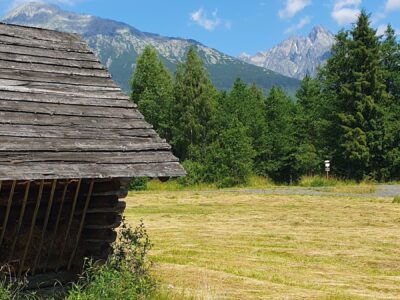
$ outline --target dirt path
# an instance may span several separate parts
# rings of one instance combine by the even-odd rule
[[[400,185],[398,184],[396,185],[377,185],[375,191],[371,193],[343,193],[331,192],[327,190],[330,188],[318,187],[320,188],[297,187],[282,187],[267,189],[252,189],[236,190],[232,190],[235,192],[258,194],[286,195],[318,195],[339,196],[360,197],[364,198],[377,197],[393,197],[400,194]]]

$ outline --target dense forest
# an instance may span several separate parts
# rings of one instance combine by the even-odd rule
[[[331,56],[315,78],[305,77],[294,98],[289,96],[279,87],[273,87],[266,96],[256,85],[246,85],[239,77],[229,92],[216,90],[210,80],[201,60],[193,48],[188,51],[184,62],[178,65],[174,77],[169,73],[153,48],[147,46],[138,58],[131,82],[131,99],[136,103],[148,122],[154,125],[155,130],[172,145],[174,154],[181,159],[189,175],[181,181],[187,184],[213,182],[226,186],[244,183],[251,174],[265,176],[277,182],[294,182],[304,175],[323,174],[323,160],[331,160],[333,175],[345,179],[387,181],[400,179],[400,46],[390,25],[383,36],[377,36],[376,30],[371,27],[368,15],[363,11],[350,30],[342,30],[336,36],[336,43],[333,47]]]

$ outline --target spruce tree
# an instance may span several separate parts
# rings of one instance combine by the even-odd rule
[[[152,124],[157,132],[164,138],[170,139],[170,106],[173,95],[173,89],[172,78],[160,59],[158,58],[156,50],[150,46],[146,46],[137,59],[135,69],[131,81],[131,100],[138,104],[139,109],[147,121]]]
[[[208,131],[210,130],[212,120],[216,107],[216,98],[217,94],[216,90],[212,84],[200,58],[197,54],[195,48],[191,47],[188,51],[184,63],[178,64],[175,76],[174,97],[172,105],[172,137],[171,142],[173,146],[174,153],[182,160],[194,158],[199,151],[202,152],[206,144]]]
[[[265,150],[262,156],[262,160],[259,167],[263,174],[271,178],[276,181],[284,181],[289,182],[297,180],[298,174],[295,173],[294,163],[295,141],[295,129],[292,122],[294,115],[295,108],[291,99],[287,96],[283,90],[277,87],[273,87],[270,91],[268,96],[265,101],[265,116],[267,124],[267,133],[265,137]]]
[[[385,79],[386,89],[387,93],[391,95],[394,101],[400,104],[400,45],[396,39],[396,35],[395,31],[391,25],[388,25],[384,35],[384,39],[381,46],[382,58],[382,66],[384,70],[385,74]]]
[[[400,123],[400,45],[397,41],[394,29],[389,25],[385,33],[381,48],[382,56],[382,66],[384,70],[386,90],[390,97],[389,101],[385,107],[385,113],[387,116],[386,129],[386,150],[385,154],[388,178],[398,180],[400,179]]]
[[[333,166],[337,174],[350,178],[361,179],[367,176],[378,178],[382,177],[384,138],[384,115],[381,107],[387,100],[383,72],[380,66],[380,46],[375,30],[369,26],[369,17],[363,10],[356,23],[350,32],[340,32],[337,36],[337,41],[332,52],[332,56],[328,61],[322,77],[325,91],[332,110],[329,147],[333,156]]]
[[[253,148],[256,154],[255,158],[256,162],[255,167],[257,168],[258,164],[257,162],[261,160],[261,156],[266,145],[264,144],[266,131],[265,108],[265,98],[261,90],[254,85],[247,86],[239,77],[234,83],[232,89],[223,100],[220,105],[224,109],[225,113],[236,116],[241,123],[247,128],[246,132],[251,139]]]
[[[312,175],[317,173],[321,170],[321,166],[324,159],[324,155],[325,151],[323,141],[324,128],[326,127],[323,117],[325,113],[325,107],[321,93],[321,88],[318,80],[306,76],[302,81],[299,89],[296,94],[296,115],[294,120],[296,141],[295,160],[295,167],[298,174],[305,175]]]
[[[221,109],[218,114],[215,126],[218,133],[210,144],[205,148],[204,155],[201,160],[204,167],[204,180],[208,182],[218,182],[221,187],[226,187],[245,183],[247,178],[252,174],[253,158],[255,154],[252,145],[252,141],[248,134],[248,129],[239,120],[237,116],[233,115],[226,115]]]

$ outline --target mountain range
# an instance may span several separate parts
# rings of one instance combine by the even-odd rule
[[[77,33],[82,36],[100,60],[109,70],[116,83],[125,91],[129,92],[129,82],[136,59],[147,44],[155,48],[164,62],[171,72],[175,71],[177,63],[182,62],[189,47],[194,46],[203,60],[213,83],[218,89],[228,90],[238,76],[247,83],[255,83],[267,92],[274,84],[293,94],[300,84],[298,79],[288,77],[263,67],[257,66],[208,47],[194,40],[161,36],[156,34],[143,32],[127,24],[116,21],[83,14],[79,14],[63,10],[54,5],[34,2],[29,2],[19,6],[11,11],[1,19],[2,22],[50,29],[67,32]]]
[[[298,36],[293,36],[285,40],[278,45],[268,50],[259,52],[252,56],[245,53],[242,53],[239,57],[242,61],[266,68],[287,76],[300,79],[307,75],[312,76],[316,74],[317,68],[319,65],[323,64],[330,55],[331,48],[335,41],[334,35],[323,27],[319,25],[314,27],[311,31],[308,36],[304,37]]]

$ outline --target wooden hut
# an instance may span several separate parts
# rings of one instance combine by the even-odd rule
[[[133,177],[175,177],[184,175],[184,171],[165,140],[161,139],[147,122],[126,95],[115,85],[108,72],[84,42],[76,35],[37,28],[0,24],[0,265],[4,265],[2,271],[14,276],[40,276],[57,273],[57,278],[74,274],[81,268],[83,257],[106,258],[116,235],[114,229],[119,226],[125,203],[119,200],[127,195],[129,181]]]

